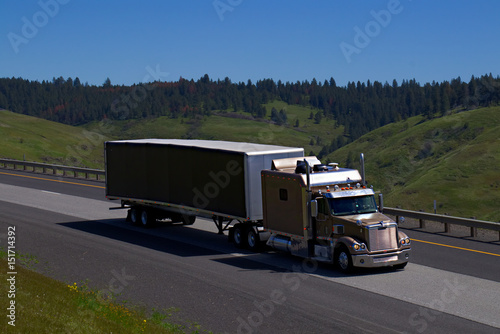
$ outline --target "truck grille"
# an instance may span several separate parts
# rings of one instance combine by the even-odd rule
[[[394,249],[398,248],[397,244],[396,231],[396,227],[394,226],[384,228],[382,227],[369,229],[369,243],[368,248],[369,246],[370,251],[378,251],[383,250]]]

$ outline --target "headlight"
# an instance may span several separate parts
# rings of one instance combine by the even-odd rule
[[[354,250],[358,251],[359,250],[364,250],[366,249],[366,245],[363,243],[360,244],[356,243],[354,244],[352,245],[354,246],[352,246]]]
[[[411,241],[410,240],[409,238],[404,238],[400,240],[401,244],[404,245],[409,245]]]

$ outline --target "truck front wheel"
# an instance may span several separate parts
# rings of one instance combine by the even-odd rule
[[[352,259],[347,247],[343,246],[341,246],[337,249],[335,258],[337,267],[341,271],[345,273],[349,273],[353,271],[353,268]]]

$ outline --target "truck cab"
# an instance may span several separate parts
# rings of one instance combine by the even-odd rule
[[[335,264],[341,271],[348,272],[355,267],[373,267],[392,266],[396,268],[404,268],[410,258],[410,240],[405,233],[399,230],[396,222],[379,212],[376,202],[373,189],[366,187],[360,174],[356,169],[339,168],[336,163],[326,167],[315,157],[307,157],[302,160],[294,159],[273,160],[273,169],[262,171],[264,219],[263,225],[270,234],[267,244],[275,248],[287,251],[295,255]]]

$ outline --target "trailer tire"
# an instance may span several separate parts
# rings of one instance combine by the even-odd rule
[[[140,214],[140,210],[136,207],[132,207],[129,211],[129,215],[128,215],[130,220],[133,225],[137,225],[139,224]]]
[[[255,232],[254,228],[249,228],[247,232],[247,237],[246,237],[248,248],[252,251],[258,252],[261,248],[261,243],[260,239],[259,234]]]
[[[352,258],[346,246],[342,245],[336,250],[335,255],[335,264],[340,271],[344,273],[351,273],[353,270]]]
[[[246,231],[241,225],[237,224],[233,227],[232,238],[232,240],[234,244],[237,248],[245,248],[246,244],[245,240],[246,238]]]
[[[154,220],[151,213],[147,210],[143,209],[140,213],[140,222],[142,226],[146,228],[151,226]]]

